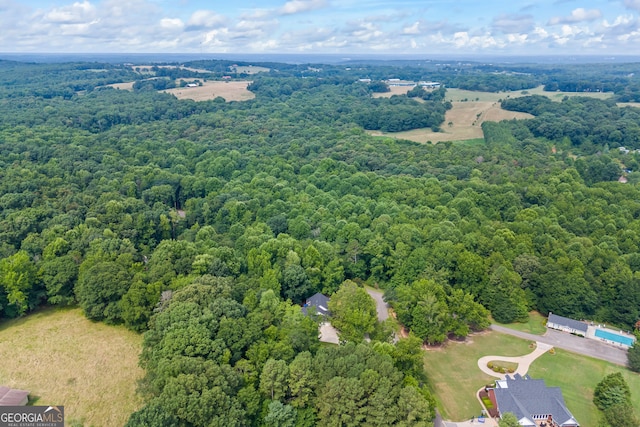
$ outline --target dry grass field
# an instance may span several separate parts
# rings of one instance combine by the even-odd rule
[[[640,102],[620,102],[616,104],[620,107],[624,107],[628,106],[631,107],[640,108]]]
[[[390,88],[389,86],[390,92],[380,93],[374,93],[373,96],[375,98],[388,98],[394,95],[401,95],[406,94],[410,89],[411,91],[412,87],[404,86],[391,86]]]
[[[129,91],[133,90],[133,86],[135,82],[127,82],[123,83],[118,83],[107,85],[106,86],[115,88],[116,89],[125,90],[129,90]]]
[[[397,138],[405,139],[421,143],[425,143],[429,142],[434,143],[448,141],[456,141],[483,138],[483,134],[481,126],[484,121],[496,121],[527,118],[534,117],[526,113],[513,112],[502,109],[496,101],[492,102],[477,102],[452,102],[453,108],[445,113],[445,121],[442,126],[442,132],[434,132],[429,129],[417,129],[409,131],[392,133],[388,133],[376,131],[368,132],[372,135],[377,136],[390,136]]]
[[[448,88],[446,94],[446,99],[452,102],[463,101],[496,102],[503,99],[509,98],[513,98],[530,95],[540,95],[545,96],[555,101],[560,101],[566,96],[584,96],[602,99],[612,98],[613,93],[591,92],[548,92],[544,91],[542,85],[536,88],[519,91],[491,92],[479,92],[452,88]]]
[[[77,420],[88,426],[111,427],[124,425],[130,413],[138,409],[142,403],[135,393],[137,382],[143,375],[143,370],[138,367],[138,356],[141,349],[142,336],[123,328],[92,322],[85,318],[80,309],[46,309],[19,319],[0,323],[0,384],[30,391],[30,399],[35,399],[36,405],[64,405],[66,423]]]
[[[256,97],[253,93],[246,89],[252,81],[205,81],[202,86],[189,88],[188,87],[171,89],[164,91],[175,96],[179,99],[189,99],[199,101],[211,100],[219,96],[223,98],[227,101],[245,101]]]
[[[131,68],[135,71],[137,71],[142,74],[153,74],[152,68],[156,65],[133,65]],[[211,73],[211,70],[202,69],[198,69],[189,67],[169,65],[161,65],[157,68],[178,68],[195,72],[204,73]]]
[[[402,132],[391,133],[372,131],[368,133],[375,136],[389,136],[421,143],[435,143],[447,141],[460,141],[483,138],[482,122],[532,118],[531,114],[507,111],[501,108],[499,100],[536,94],[546,96],[555,101],[560,101],[566,96],[587,96],[602,99],[611,98],[612,93],[583,93],[561,92],[544,92],[542,86],[536,88],[523,91],[500,92],[496,93],[488,92],[480,92],[457,89],[447,89],[446,99],[452,102],[453,108],[446,113],[445,120],[442,126],[441,132],[434,132],[429,129],[418,129]],[[389,97],[406,93],[411,87],[390,87],[391,92],[374,94],[373,97]]]
[[[245,74],[256,74],[262,72],[269,72],[270,70],[271,69],[265,67],[255,66],[249,65],[251,66],[240,66],[234,67],[236,72],[240,74],[244,73]]]

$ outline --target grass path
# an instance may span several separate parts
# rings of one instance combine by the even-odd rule
[[[143,371],[138,366],[138,357],[141,347],[142,337],[124,328],[91,322],[84,317],[80,309],[46,309],[19,319],[0,323],[0,384],[30,391],[30,398],[36,400],[31,403],[39,405],[64,405],[67,423],[77,420],[88,426],[116,427],[124,425],[130,413],[141,407],[141,402],[135,393],[138,379],[142,377]]]

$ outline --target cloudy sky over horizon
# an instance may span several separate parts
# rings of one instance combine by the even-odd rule
[[[305,53],[482,54],[562,55],[567,54],[640,55],[640,0],[512,0],[508,1],[432,0],[227,0],[223,1],[183,0],[0,0],[0,52],[87,53]]]

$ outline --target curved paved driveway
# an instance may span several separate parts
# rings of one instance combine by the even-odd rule
[[[383,300],[383,292],[374,289],[366,288],[367,293],[375,300],[376,304],[377,314],[379,323],[385,321],[389,317],[388,312],[389,305]]]
[[[548,329],[546,333],[541,336],[517,331],[500,325],[492,324],[491,329],[495,331],[515,336],[527,340],[540,342],[572,352],[603,360],[623,366],[627,366],[627,351],[592,339],[583,338],[559,331]]]
[[[518,364],[517,368],[514,373],[520,374],[522,376],[526,375],[532,362],[552,348],[552,346],[541,342],[536,342],[536,349],[527,355],[515,357],[499,356],[492,355],[483,357],[478,360],[478,367],[487,374],[504,380],[507,374],[498,373],[488,368],[487,364],[491,361],[502,361],[516,363]]]

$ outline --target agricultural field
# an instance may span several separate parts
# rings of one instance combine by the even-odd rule
[[[585,92],[545,92],[541,86],[536,88],[522,91],[498,92],[481,92],[448,88],[446,94],[446,99],[452,102],[453,108],[447,112],[440,132],[434,132],[430,129],[416,129],[408,131],[395,133],[374,131],[368,132],[373,136],[391,136],[395,138],[404,139],[420,143],[435,143],[447,141],[461,141],[479,138],[483,138],[482,123],[486,121],[496,121],[516,119],[524,119],[534,117],[529,114],[504,110],[500,106],[500,101],[504,99],[536,94],[546,96],[551,99],[559,102],[566,96],[587,96],[602,99],[610,98],[613,94],[607,93]],[[376,93],[373,97],[389,97],[407,93],[412,87],[390,87],[391,91],[386,93]]]
[[[235,72],[239,74],[256,74],[262,72],[269,72],[270,70],[269,68],[258,66],[248,65],[250,66],[242,66],[232,67],[235,68]]]
[[[515,119],[531,118],[531,114],[509,111],[502,109],[497,101],[474,101],[470,102],[453,102],[453,108],[446,112],[445,121],[442,126],[441,132],[433,132],[430,128],[390,133],[391,132],[369,131],[372,136],[389,136],[421,143],[434,143],[448,141],[458,141],[483,138],[483,134],[481,126],[484,121],[497,121]]]
[[[550,92],[544,91],[542,85],[536,88],[519,91],[493,92],[484,92],[465,90],[453,88],[447,88],[446,99],[452,102],[467,102],[471,101],[482,102],[497,102],[503,99],[532,95],[540,95],[548,97],[552,100],[560,102],[566,96],[583,96],[601,99],[607,99],[612,97],[613,93],[603,92]]]
[[[389,98],[394,95],[403,95],[407,93],[408,91],[412,89],[412,87],[404,86],[391,86],[389,87],[390,91],[389,92],[377,93],[373,93],[373,98]]]
[[[142,336],[121,327],[110,326],[89,321],[79,309],[45,309],[22,318],[0,323],[0,384],[11,387],[30,391],[30,404],[45,405],[64,405],[67,424],[76,421],[88,426],[107,427],[124,425],[130,414],[142,405],[142,401],[136,394],[137,380],[143,377],[143,370],[138,367],[138,356],[141,349]]]
[[[168,68],[166,69],[174,68],[178,68],[194,72],[203,73],[211,73],[211,70],[193,68],[189,67],[170,65],[134,65],[130,68],[142,74],[152,74],[154,73],[152,69],[157,66],[159,68]]]
[[[252,81],[205,81],[202,86],[177,88],[169,89],[163,92],[172,94],[179,99],[190,99],[196,101],[202,101],[211,100],[220,97],[224,98],[227,102],[232,101],[246,101],[256,96],[246,88]]]
[[[640,102],[620,102],[616,104],[620,107],[624,107],[628,106],[631,107],[640,108]]]
[[[131,91],[133,90],[133,86],[135,82],[125,82],[123,83],[118,83],[107,85],[105,86],[110,87],[112,87],[116,89],[123,90],[127,90]]]

